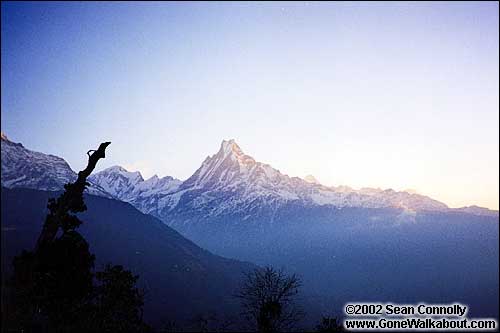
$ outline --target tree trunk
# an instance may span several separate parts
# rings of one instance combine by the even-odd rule
[[[83,192],[88,184],[86,180],[95,168],[97,163],[101,158],[105,158],[105,150],[111,142],[105,142],[100,144],[99,148],[96,150],[91,150],[86,153],[89,157],[87,167],[78,173],[78,179],[73,183],[69,183],[65,185],[65,191],[57,200],[51,199],[49,202],[48,207],[50,211],[46,218],[45,222],[37,242],[35,249],[36,250],[42,245],[54,240],[60,227],[62,228],[64,221],[71,217],[70,212],[80,212],[86,210],[83,200]],[[93,152],[92,155],[88,153]]]

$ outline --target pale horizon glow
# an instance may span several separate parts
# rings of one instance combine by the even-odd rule
[[[198,168],[206,156],[216,153],[223,139],[235,139],[245,153],[291,176],[303,177],[310,174],[327,186],[372,187],[415,190],[453,207],[476,205],[499,210],[499,4],[494,2],[426,3],[197,3],[28,3],[2,2],[1,128],[12,141],[23,143],[27,148],[64,157],[74,170],[80,170],[86,162],[85,152],[103,141],[112,141],[108,155],[98,169],[120,164],[131,171],[139,170],[146,179],[154,174],[186,179]]]

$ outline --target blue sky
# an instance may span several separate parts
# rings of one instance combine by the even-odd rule
[[[85,151],[106,140],[113,142],[102,168],[119,164],[148,176],[155,174],[185,179],[193,173],[207,155],[215,153],[223,139],[234,138],[245,152],[291,176],[313,175],[326,185],[348,185],[354,187],[411,188],[442,201],[453,207],[474,204],[498,209],[499,159],[499,10],[497,2],[427,3],[158,3],[24,3],[2,2],[1,51],[2,130],[12,139],[32,149],[63,156],[76,171],[85,165]]]

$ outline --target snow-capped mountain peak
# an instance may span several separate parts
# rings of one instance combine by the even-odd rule
[[[100,172],[98,173],[104,175],[104,174],[109,175],[119,175],[124,178],[125,178],[132,184],[136,184],[144,181],[143,177],[139,171],[131,172],[120,166],[116,165],[111,167],[107,168]]]
[[[312,175],[308,175],[303,179],[309,183],[318,184],[319,184],[319,181]]]
[[[375,208],[394,208],[413,213],[423,211],[440,211],[445,212],[451,210],[445,204],[411,191],[396,191],[391,189],[363,188],[358,190],[345,186],[328,187],[321,184],[310,175],[304,179],[289,176],[267,164],[259,162],[245,153],[234,140],[223,140],[216,154],[207,157],[193,175],[183,182],[169,176],[161,178],[155,175],[145,180],[139,171],[131,172],[120,166],[114,166],[89,176],[89,193],[118,199],[130,203],[143,212],[153,214],[164,220],[180,213],[189,212],[203,216],[221,216],[227,214],[240,214],[246,219],[262,211],[273,212],[289,203],[297,207],[330,206],[339,208],[346,207]],[[66,183],[76,180],[76,174],[62,158],[28,150],[19,143],[11,142],[2,132],[2,187],[27,187],[46,190],[61,190]],[[499,214],[498,212],[476,207],[468,207],[455,210],[477,215]]]
[[[223,154],[225,156],[231,154],[237,157],[238,156],[244,155],[244,154],[241,149],[235,141],[234,139],[229,139],[231,140],[223,140],[221,144],[220,150]]]
[[[218,215],[226,212],[249,211],[257,211],[263,207],[279,207],[289,202],[294,202],[298,204],[318,206],[329,205],[340,207],[356,207],[377,208],[386,207],[399,208],[410,211],[419,210],[438,210],[443,211],[449,209],[445,204],[424,196],[416,194],[391,190],[369,189],[355,190],[347,186],[331,187],[321,185],[314,177],[307,177],[303,179],[286,175],[267,164],[259,162],[245,153],[234,140],[225,140],[221,143],[219,151],[215,154],[206,158],[198,170],[179,187],[179,189],[160,199],[159,210],[156,214],[161,217],[163,211],[169,211],[174,210],[183,197],[183,209],[188,209],[208,211],[210,215]]]
[[[206,158],[199,169],[189,178],[183,183],[182,188],[196,187],[197,188],[226,186],[243,175],[248,175],[256,165],[256,161],[250,156],[245,154],[234,140],[223,140],[217,153]]]
[[[245,154],[233,138],[230,140],[223,140],[219,151],[216,155],[219,160],[223,160],[229,156],[232,161],[236,162],[243,167],[246,168],[255,164],[255,160],[250,156]]]
[[[160,178],[156,175],[146,180],[142,176],[139,171],[131,172],[120,166],[113,166],[92,175],[88,178],[94,183],[97,184],[103,188],[115,198],[127,202],[137,205],[139,209],[144,208],[140,204],[144,199],[154,195],[165,194],[177,189],[182,182],[169,176]]]

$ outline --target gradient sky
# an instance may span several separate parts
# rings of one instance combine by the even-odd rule
[[[499,202],[499,7],[498,2],[438,3],[121,3],[1,3],[1,85],[2,129],[11,139],[32,149],[64,157],[76,171],[86,164],[85,152],[104,140],[112,141],[107,158],[100,165],[100,169],[116,164],[141,171],[145,177],[155,174],[185,179],[193,173],[206,156],[216,153],[222,139],[234,138],[245,152],[291,176],[312,174],[324,184],[403,189],[411,188],[455,207],[476,204],[498,210]]]

